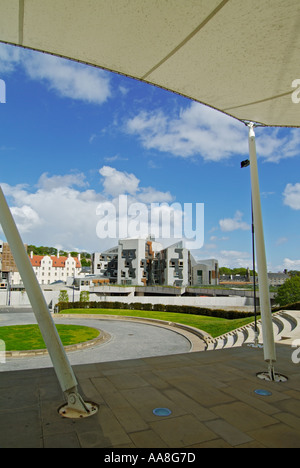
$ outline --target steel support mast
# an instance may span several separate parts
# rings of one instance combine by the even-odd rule
[[[26,291],[52,362],[62,390],[65,394],[68,402],[62,411],[63,415],[67,417],[71,413],[73,418],[77,414],[83,417],[92,415],[96,410],[97,405],[84,402],[78,391],[78,384],[75,376],[59,336],[38,281],[35,274],[18,230],[4,195],[0,186],[0,222],[23,282]]]
[[[251,184],[254,228],[255,235],[256,253],[258,274],[260,305],[263,335],[264,358],[268,365],[268,372],[259,373],[258,377],[267,380],[278,381],[282,381],[286,378],[275,373],[274,364],[277,361],[276,354],[273,325],[270,298],[266,256],[261,205],[256,148],[256,141],[254,129],[254,123],[248,124],[249,130],[249,144],[250,162]]]

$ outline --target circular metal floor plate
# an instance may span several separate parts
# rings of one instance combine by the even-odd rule
[[[263,389],[259,389],[255,390],[255,393],[261,396],[271,396],[272,394],[271,392]]]
[[[165,417],[170,415],[173,412],[167,408],[157,408],[153,410],[153,414],[157,416],[161,416]]]

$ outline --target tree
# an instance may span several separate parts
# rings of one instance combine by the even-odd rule
[[[90,295],[89,291],[81,291],[80,294],[80,302],[89,302],[89,295]]]
[[[91,260],[87,260],[86,258],[81,258],[81,263],[82,267],[90,267],[91,265]]]
[[[69,302],[69,298],[67,290],[61,290],[59,295],[58,302]]]
[[[228,276],[232,274],[232,270],[230,268],[224,267],[220,267],[219,270],[220,275],[228,275]]]
[[[278,288],[278,291],[275,297],[276,302],[281,306],[294,303],[300,301],[300,276],[293,276],[293,277],[287,280],[286,280],[284,284]]]
[[[296,270],[292,270],[288,271],[288,273],[290,277],[295,276],[300,276],[300,271]]]

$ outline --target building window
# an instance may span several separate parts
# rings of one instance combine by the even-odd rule
[[[197,283],[199,284],[203,284],[203,271],[201,270],[197,270]]]

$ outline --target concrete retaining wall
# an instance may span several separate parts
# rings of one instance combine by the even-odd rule
[[[102,301],[128,303],[146,303],[172,305],[181,305],[205,307],[238,307],[253,306],[253,299],[251,298],[237,296],[233,297],[191,297],[181,296],[179,297],[165,296],[101,296],[91,293],[90,296],[90,300],[100,302]],[[16,291],[12,291],[10,294],[10,306],[29,306],[30,303],[26,292]],[[59,291],[44,291],[45,298],[48,305],[52,304],[52,309],[58,301]],[[0,305],[4,306],[8,304],[8,297],[6,291],[0,291]],[[75,291],[74,296],[75,302],[79,300],[80,291]],[[69,300],[73,301],[73,291],[69,291]]]

